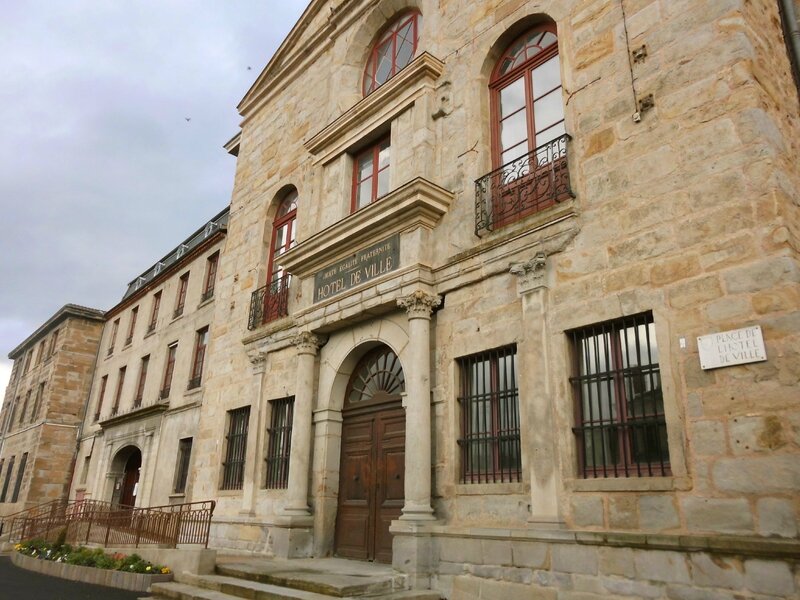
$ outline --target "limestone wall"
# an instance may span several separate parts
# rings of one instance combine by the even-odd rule
[[[800,482],[798,384],[800,380],[800,267],[798,263],[798,102],[780,32],[775,3],[638,0],[550,2],[419,2],[424,19],[419,47],[445,63],[441,76],[413,102],[366,118],[375,131],[388,128],[392,137],[392,188],[421,176],[453,193],[454,199],[425,242],[424,262],[432,289],[446,298],[431,324],[435,513],[449,527],[528,527],[539,498],[531,490],[532,453],[541,447],[544,432],[556,432],[550,449],[559,520],[571,531],[621,531],[671,534],[732,534],[797,540]],[[359,122],[315,156],[303,145],[356,104],[366,51],[381,23],[414,3],[398,2],[353,2],[330,17],[336,31],[308,26],[296,48],[283,51],[271,84],[245,98],[229,233],[214,318],[213,353],[198,434],[194,497],[218,497],[216,543],[266,553],[284,493],[261,489],[260,471],[265,449],[268,400],[293,394],[295,356],[288,341],[296,330],[310,324],[335,338],[358,324],[405,317],[386,308],[408,282],[386,279],[350,297],[315,306],[310,279],[292,286],[289,318],[248,333],[249,294],[265,282],[272,220],[281,191],[291,184],[299,190],[298,237],[300,243],[348,216],[352,153],[368,125]],[[557,22],[573,200],[478,238],[474,231],[474,180],[491,170],[488,77],[504,47],[544,13]],[[567,330],[648,310],[653,310],[665,393],[671,469],[670,477],[584,480],[578,476]],[[460,484],[456,359],[460,356],[516,342],[526,360],[546,356],[550,416],[543,422],[535,411],[546,381],[529,379],[520,388],[520,412],[527,426],[523,442],[523,483],[482,486]],[[699,367],[696,336],[751,325],[762,326],[768,361],[707,372]],[[248,477],[241,491],[218,491],[227,410],[251,405]],[[510,265],[530,260],[538,251],[546,251],[548,300],[541,347],[532,345],[532,326]],[[322,465],[337,461],[315,446],[313,482],[325,482]],[[311,486],[318,506],[335,501],[335,489]],[[635,123],[636,101],[651,93],[655,104]],[[647,58],[631,65],[628,52],[646,44]],[[329,390],[317,389],[315,409],[322,410]],[[771,593],[752,583],[751,592]]]

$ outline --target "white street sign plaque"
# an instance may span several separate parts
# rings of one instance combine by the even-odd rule
[[[697,341],[701,368],[705,370],[767,360],[763,338],[760,325],[717,333],[697,337]]]

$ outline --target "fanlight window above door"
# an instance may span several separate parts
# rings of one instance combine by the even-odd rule
[[[365,404],[371,404],[400,399],[400,395],[404,392],[404,374],[398,357],[390,348],[383,346],[364,355],[351,376],[346,397],[346,406],[353,407]]]

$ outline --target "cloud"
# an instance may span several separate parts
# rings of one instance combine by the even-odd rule
[[[0,200],[5,228],[0,240],[0,315],[0,354],[4,355],[67,302],[108,309],[121,298],[127,283],[230,202],[235,162],[221,147],[238,129],[239,117],[234,108],[306,6],[304,1],[271,2],[248,0],[226,3],[200,3],[178,0],[143,0],[132,3],[102,3],[91,0],[60,2],[35,0],[6,3],[0,29],[0,113],[4,117],[0,135]]]

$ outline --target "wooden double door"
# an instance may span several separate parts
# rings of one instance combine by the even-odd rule
[[[404,484],[405,412],[398,401],[353,411],[345,411],[343,415],[341,460],[338,508],[335,537],[335,553],[342,557],[391,563],[392,558],[392,536],[389,531],[390,522],[400,517],[404,501]]]

